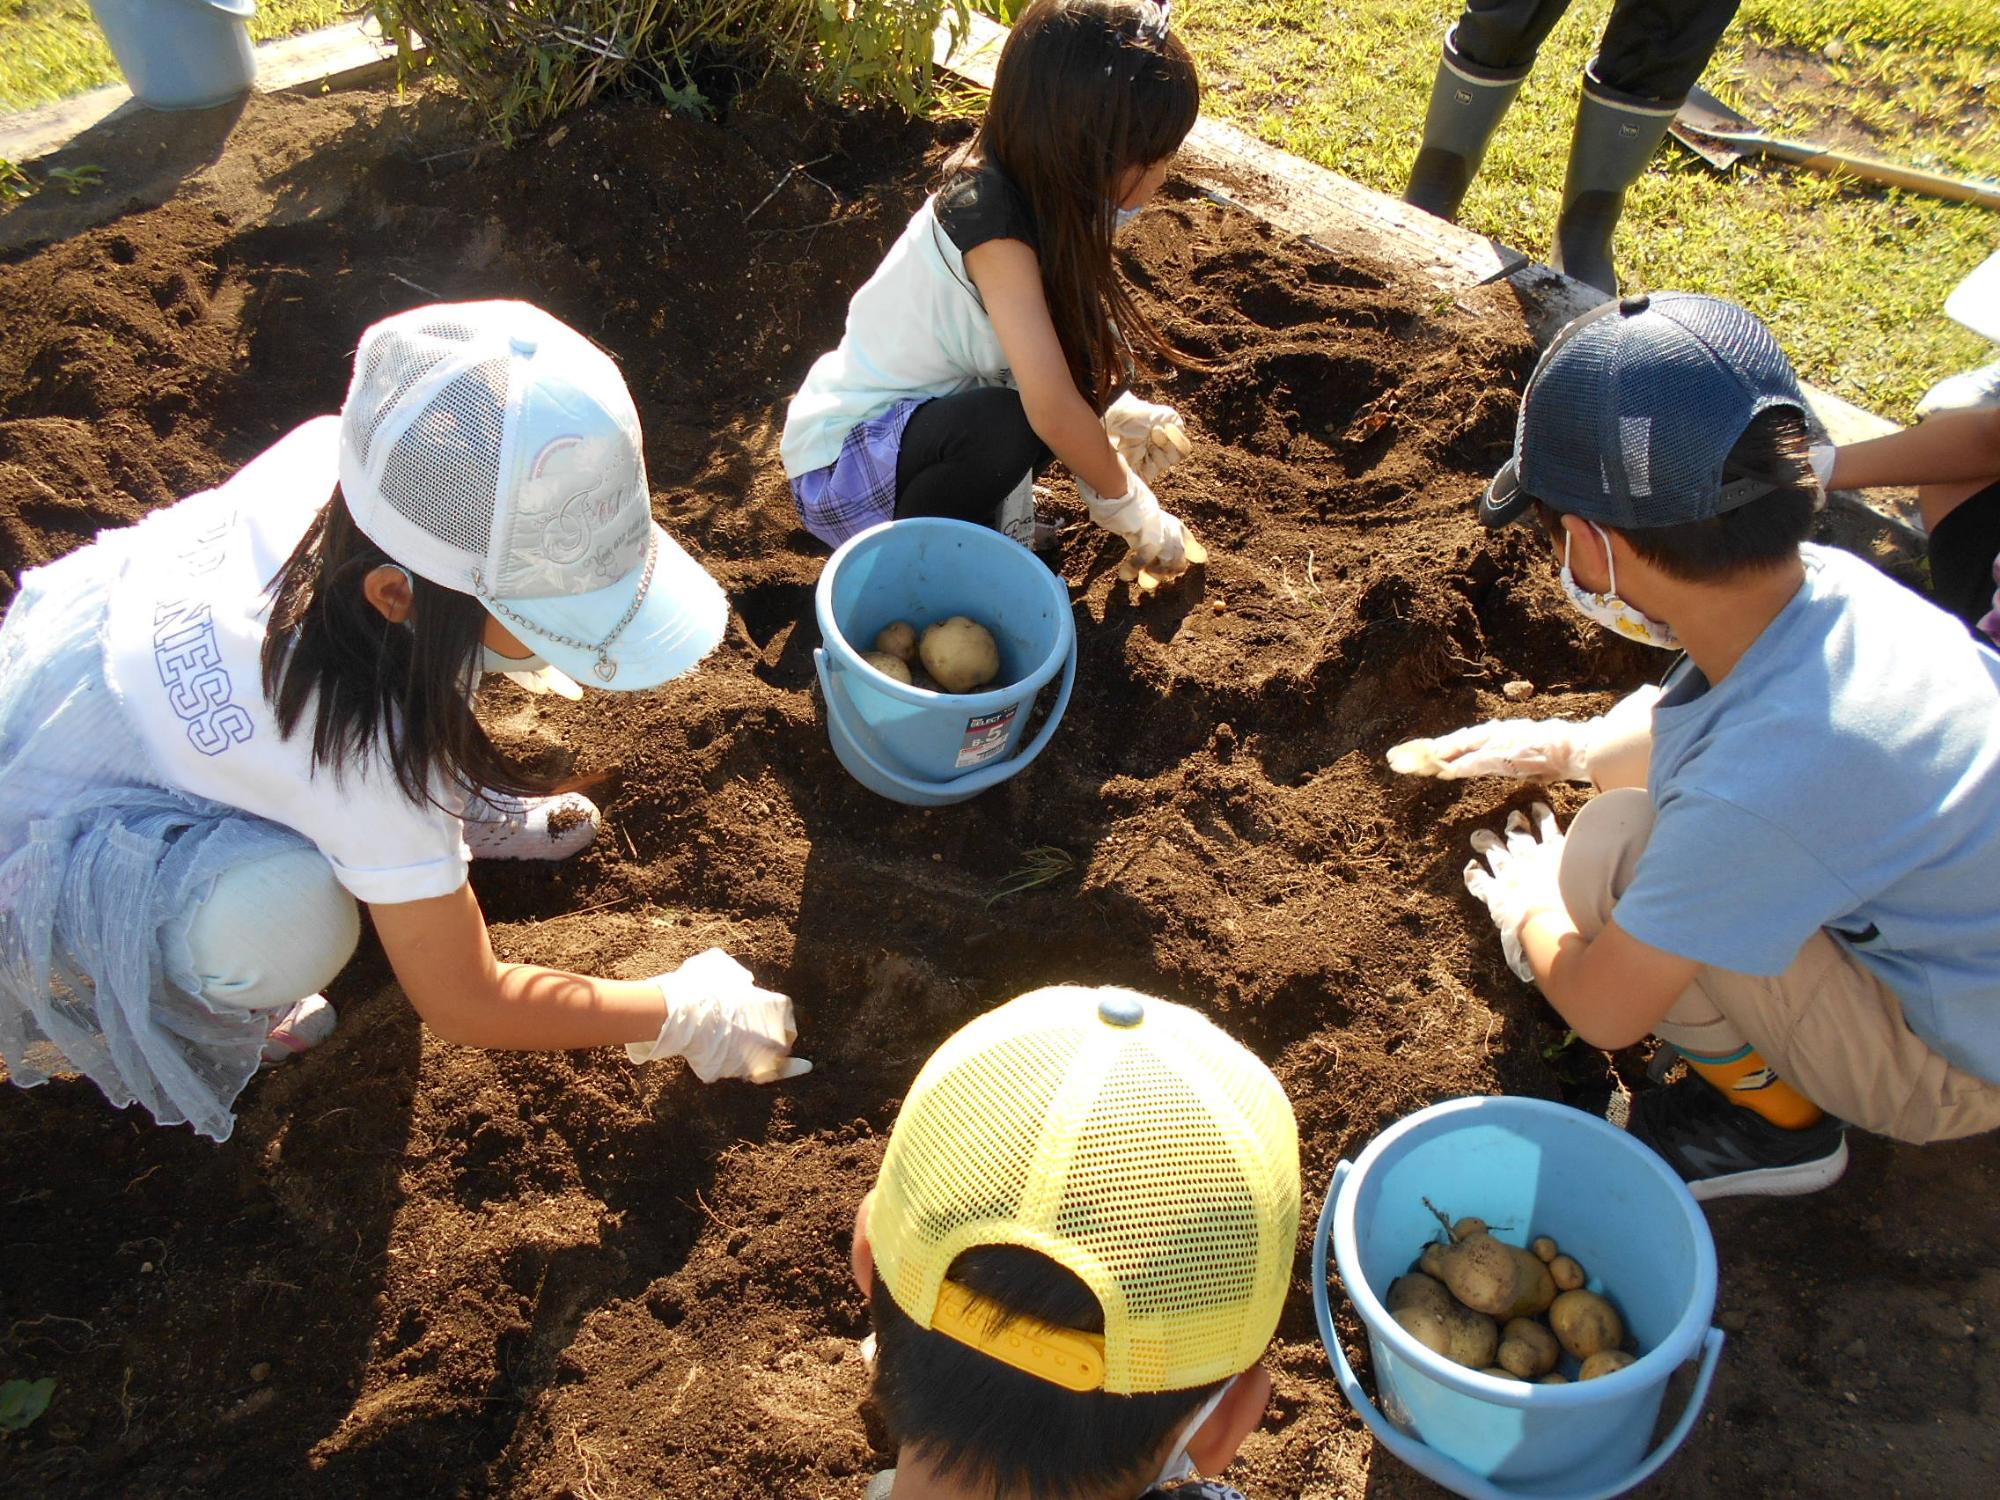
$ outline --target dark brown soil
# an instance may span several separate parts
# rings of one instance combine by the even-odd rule
[[[486,706],[513,743],[613,780],[598,846],[566,867],[482,869],[475,878],[504,956],[637,976],[719,943],[795,997],[814,1074],[782,1089],[698,1085],[676,1063],[634,1068],[613,1052],[534,1057],[463,1050],[428,1039],[370,949],[334,989],[344,1022],[332,1043],[252,1085],[235,1138],[221,1148],[110,1110],[87,1084],[0,1091],[0,1377],[56,1377],[49,1414],[0,1448],[9,1493],[86,1496],[853,1497],[889,1455],[868,1417],[843,1240],[904,1086],[936,1043],[975,1012],[1046,981],[1119,982],[1202,1005],[1273,1064],[1298,1107],[1309,1197],[1385,1123],[1443,1096],[1502,1090],[1601,1102],[1611,1077],[1504,968],[1487,922],[1459,884],[1467,835],[1518,801],[1504,787],[1403,781],[1382,767],[1387,743],[1508,710],[1501,684],[1528,679],[1536,713],[1589,712],[1660,664],[1569,615],[1531,538],[1481,534],[1468,506],[1506,446],[1531,346],[1499,292],[1444,305],[1355,246],[1329,255],[1187,196],[1150,211],[1131,233],[1131,270],[1174,335],[1215,364],[1156,387],[1188,413],[1200,446],[1166,489],[1215,552],[1206,574],[1148,601],[1115,580],[1113,551],[1079,525],[1057,560],[1079,607],[1080,685],[1054,746],[1029,772],[967,805],[923,813],[875,799],[837,767],[810,687],[811,591],[823,554],[796,528],[775,452],[785,399],[922,191],[939,139],[891,119],[814,117],[775,95],[745,101],[725,129],[630,106],[602,109],[513,154],[471,150],[430,99],[253,100],[225,145],[170,159],[181,191],[0,263],[0,601],[23,569],[226,473],[296,421],[338,406],[355,337],[372,318],[428,297],[527,296],[590,332],[622,359],[644,418],[657,512],[725,581],[737,616],[711,665],[655,695],[565,705],[496,687]],[[1999,1457],[2000,1192],[1992,1141],[1914,1151],[1863,1139],[1847,1182],[1811,1201],[1719,1206],[1725,1365],[1696,1434],[1655,1495],[1983,1494]],[[1276,1350],[1278,1400],[1232,1477],[1253,1495],[1416,1496],[1434,1491],[1375,1448],[1334,1387],[1313,1328],[1304,1256]],[[1073,870],[1034,891],[993,899],[1037,847],[1061,849]],[[0,242],[56,233],[0,217]]]

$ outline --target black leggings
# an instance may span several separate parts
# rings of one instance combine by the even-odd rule
[[[1696,82],[1741,0],[1615,0],[1591,69],[1602,85],[1626,95],[1678,103]],[[1494,69],[1513,69],[1532,62],[1542,41],[1567,9],[1571,0],[1467,0],[1455,34],[1457,48],[1473,62]]]
[[[991,525],[999,504],[1031,469],[1038,473],[1053,457],[1027,421],[1019,392],[1005,387],[984,387],[926,401],[913,412],[905,428],[897,462],[896,517],[941,516]]]

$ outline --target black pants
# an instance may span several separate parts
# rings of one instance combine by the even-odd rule
[[[983,387],[927,401],[909,417],[898,454],[895,517],[940,516],[992,525],[997,507],[1031,469],[1038,473],[1053,457],[1029,424],[1018,391],[1004,387]]]
[[[1928,540],[1928,555],[1935,602],[1976,629],[1978,621],[1995,608],[1996,585],[1994,563],[2000,552],[2000,481],[1975,492],[1948,513],[1933,527]]]
[[[1613,91],[1650,100],[1679,102],[1698,79],[1720,37],[1737,10],[1741,0],[1616,0],[1591,69],[1598,81]],[[1456,47],[1470,61],[1492,69],[1514,69],[1531,63],[1546,36],[1567,9],[1571,0],[1467,0],[1456,30]]]

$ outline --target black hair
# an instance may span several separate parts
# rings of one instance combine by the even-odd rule
[[[263,691],[286,739],[310,720],[313,769],[327,768],[337,779],[346,768],[380,750],[401,789],[414,802],[435,802],[438,789],[452,787],[529,795],[545,794],[558,784],[521,768],[494,745],[475,716],[469,699],[477,677],[487,612],[477,599],[411,574],[413,605],[407,624],[392,624],[366,599],[362,584],[372,569],[398,564],[356,527],[337,488],[268,586],[273,601],[260,655]]]
[[[1753,418],[1730,451],[1724,465],[1725,482],[1750,477],[1776,486],[1771,491],[1708,519],[1654,527],[1616,528],[1636,554],[1665,574],[1687,582],[1710,583],[1778,567],[1796,556],[1799,544],[1808,538],[1822,495],[1808,457],[1809,436],[1802,413],[1788,406],[1768,407]],[[1544,525],[1559,545],[1560,524],[1549,519],[1562,512],[1537,498]]]
[[[999,61],[990,101],[970,150],[971,158],[996,166],[1027,198],[1037,227],[1039,264],[1052,321],[1077,388],[1100,411],[1126,379],[1121,347],[1174,359],[1175,352],[1132,300],[1115,268],[1112,252],[1117,187],[1130,170],[1152,166],[1174,155],[1199,116],[1200,87],[1193,59],[1177,35],[1155,28],[1163,10],[1140,0],[1035,0],[1014,24]]]
[[[1072,1391],[1021,1372],[940,1333],[920,1328],[897,1304],[877,1276],[870,1299],[877,1342],[872,1394],[892,1437],[958,1483],[1045,1500],[1097,1500],[1108,1493],[1135,1494],[1152,1476],[1167,1443],[1223,1382],[1172,1392],[1129,1395]],[[1057,1326],[1102,1333],[1102,1308],[1082,1280],[1041,1253],[1012,1245],[970,1249],[954,1259],[948,1277],[1001,1307],[1010,1317],[1033,1317]]]

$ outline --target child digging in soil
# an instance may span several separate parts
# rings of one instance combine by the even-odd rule
[[[1821,495],[1807,456],[1804,397],[1778,344],[1746,311],[1709,298],[1664,293],[1607,305],[1569,325],[1540,360],[1524,395],[1514,454],[1479,506],[1489,527],[1533,515],[1548,534],[1568,597],[1589,618],[1645,643],[1684,651],[1658,693],[1632,697],[1599,721],[1493,722],[1392,752],[1392,764],[1447,776],[1493,774],[1593,781],[1601,792],[1562,835],[1546,806],[1510,816],[1504,839],[1481,830],[1465,883],[1489,908],[1513,971],[1536,984],[1585,1042],[1616,1050],[1654,1034],[1677,1046],[1694,1076],[1635,1098],[1629,1123],[1703,1197],[1811,1192],[1836,1180],[1847,1160],[1843,1121],[1916,1143],[2000,1127],[2000,661],[1952,617],[1849,554],[1803,543]]]
[[[681,1054],[702,1078],[793,1076],[791,1006],[716,949],[652,980],[611,981],[496,960],[466,872],[469,857],[560,859],[591,842],[598,810],[515,766],[484,733],[470,704],[482,668],[639,691],[691,669],[720,639],[727,605],[716,583],[652,521],[636,414],[616,366],[585,339],[533,306],[501,302],[418,308],[365,332],[342,414],[305,423],[224,483],[29,574],[0,631],[0,1053],[15,1084],[30,1087],[59,1069],[86,1073],[112,1101],[225,1140],[234,1099],[255,1070],[330,1034],[335,1016],[319,993],[354,951],[363,901],[400,982],[426,1024],[447,1041],[494,1048],[557,1049],[624,1043],[635,1060]]]
[[[852,1260],[875,1323],[874,1399],[898,1449],[897,1466],[875,1477],[867,1500],[1127,1500],[1146,1494],[1217,1500],[1235,1493],[1192,1477],[1224,1468],[1263,1415],[1272,1384],[1261,1364],[1288,1290],[1300,1204],[1296,1122],[1278,1082],[1257,1059],[1193,1010],[1119,989],[1057,987],[1034,991],[967,1024],[928,1059],[900,1109],[876,1184],[858,1208]]]
[[[1165,355],[1168,347],[1123,288],[1111,259],[1113,235],[1155,194],[1199,111],[1199,85],[1191,57],[1169,28],[1169,6],[1152,0],[1036,0],[1018,20],[1002,52],[989,105],[975,140],[851,302],[842,343],[817,361],[790,405],[780,450],[805,528],[830,547],[892,517],[945,516],[994,525],[1023,543],[1036,544],[1033,479],[1054,454],[1078,481],[1093,520],[1129,543],[1124,575],[1170,579],[1203,557],[1149,486],[1188,450],[1177,413],[1118,391],[1130,366],[1128,340]]]

